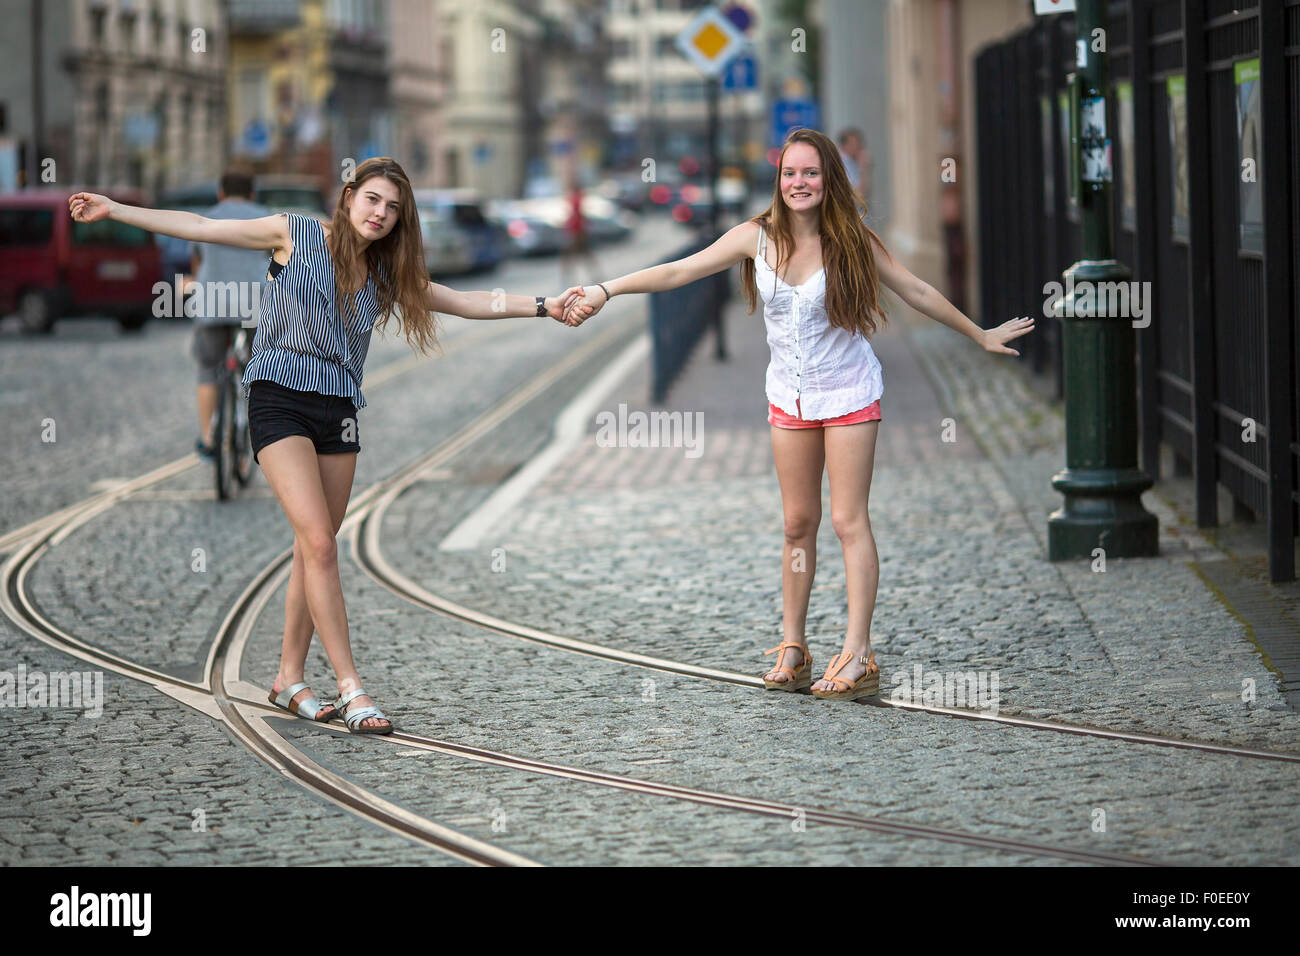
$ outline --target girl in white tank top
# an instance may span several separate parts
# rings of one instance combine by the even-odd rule
[[[879,285],[885,285],[916,310],[973,339],[989,352],[1016,355],[1005,343],[1033,330],[1032,319],[1013,319],[994,329],[982,330],[943,297],[896,262],[864,222],[835,143],[818,131],[798,128],[787,137],[778,166],[778,180],[772,204],[765,213],[728,231],[708,248],[691,256],[592,286],[566,313],[566,321],[576,326],[600,309],[612,295],[673,289],[745,262],[745,289],[752,308],[761,296],[771,357],[766,380],[775,464],[780,482],[785,528],[782,580],[783,634],[780,644],[764,653],[777,653],[777,666],[763,676],[766,688],[778,690],[809,688],[822,699],[848,700],[879,693],[879,674],[869,634],[879,580],[879,560],[867,513],[883,384],[880,364],[866,337],[875,331]],[[847,582],[848,628],[842,647],[816,684],[804,631],[813,579],[823,470],[829,470],[833,522],[842,547]]]

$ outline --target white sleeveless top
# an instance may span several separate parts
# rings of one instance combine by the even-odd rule
[[[883,396],[882,368],[866,337],[829,324],[824,305],[825,267],[799,286],[792,286],[777,276],[765,258],[767,235],[760,223],[758,247],[755,256],[756,283],[764,304],[764,318],[771,358],[766,375],[767,401],[793,417],[799,414],[806,420],[835,418],[863,409]]]

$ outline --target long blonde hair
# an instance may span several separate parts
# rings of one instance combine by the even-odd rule
[[[831,139],[817,130],[801,128],[789,133],[782,147],[773,199],[767,210],[752,219],[774,239],[778,257],[774,272],[779,275],[793,253],[794,243],[790,213],[782,196],[780,175],[786,151],[795,143],[807,143],[816,148],[820,156],[823,179],[823,196],[820,206],[819,232],[825,277],[825,307],[830,324],[864,336],[874,334],[878,326],[886,323],[887,317],[880,303],[880,284],[872,242],[892,260],[878,235],[866,225],[837,148]],[[742,264],[742,287],[751,315],[757,306],[756,268],[753,258],[746,258]]]
[[[345,287],[356,263],[363,258],[370,274],[375,280],[382,317],[376,326],[382,330],[396,309],[400,314],[400,325],[408,344],[422,353],[439,350],[437,314],[431,308],[429,282],[418,215],[410,181],[401,166],[390,157],[375,157],[364,161],[356,169],[353,179],[343,185],[331,220],[327,246],[334,266],[340,313],[346,319],[355,314],[357,290]],[[399,192],[399,219],[389,234],[361,249],[362,241],[349,219],[348,202],[367,181],[380,175],[394,184]]]

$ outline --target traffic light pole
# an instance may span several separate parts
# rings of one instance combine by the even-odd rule
[[[1104,556],[1152,556],[1158,553],[1158,527],[1156,517],[1145,510],[1139,497],[1153,482],[1137,465],[1135,334],[1130,315],[1115,315],[1112,306],[1132,299],[1114,294],[1117,283],[1128,284],[1132,272],[1114,258],[1111,176],[1106,114],[1109,85],[1105,43],[1104,0],[1076,0],[1077,59],[1074,160],[1077,165],[1083,234],[1083,257],[1064,273],[1066,294],[1053,313],[1063,322],[1066,468],[1052,478],[1052,486],[1064,496],[1064,503],[1049,518],[1049,560]]]

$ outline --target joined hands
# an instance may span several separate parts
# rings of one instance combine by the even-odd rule
[[[562,296],[563,302],[562,315],[555,317],[562,323],[576,328],[601,309],[608,300],[600,285],[595,285],[591,292],[586,292],[585,287],[579,286],[566,291]]]

